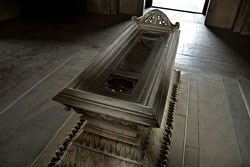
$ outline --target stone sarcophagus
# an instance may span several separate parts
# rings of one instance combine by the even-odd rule
[[[173,25],[165,14],[158,10],[151,10],[141,18],[133,17],[131,24],[109,48],[98,57],[91,61],[87,67],[67,86],[52,99],[65,105],[67,110],[73,109],[75,112],[80,113],[83,120],[86,120],[78,133],[75,132],[71,135],[70,144],[64,144],[61,150],[64,154],[60,156],[60,162],[52,163],[61,166],[109,166],[154,166],[166,164],[167,154],[166,150],[168,149],[170,141],[166,138],[166,134],[171,133],[171,123],[166,121],[173,119],[173,114],[168,111],[169,106],[173,110],[175,105],[176,99],[175,95],[177,90],[176,77],[173,67],[180,33],[179,28],[179,23]],[[168,104],[166,99],[170,99]]]

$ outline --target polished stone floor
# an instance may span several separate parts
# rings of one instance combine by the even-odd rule
[[[250,98],[250,53],[249,55],[250,38],[233,33],[227,30],[203,26],[204,16],[197,14],[192,14],[169,11],[165,11],[172,20],[176,21],[180,20],[181,26],[181,35],[175,63],[175,68],[182,70],[182,75],[178,102],[173,133],[173,137],[169,160],[169,167],[181,166],[190,167],[208,167],[212,166],[221,167],[227,167],[231,166],[240,167],[246,167],[250,166],[250,114],[249,110]]]
[[[52,101],[51,98],[60,90],[95,57],[117,38],[130,22],[126,16],[112,17],[96,15],[81,15],[76,16],[65,16],[17,18],[0,23],[0,116],[0,166],[30,166],[35,159],[39,155],[63,124],[70,114],[63,110],[63,106]],[[228,30],[207,27],[203,25],[204,19],[203,15],[163,10],[173,22],[180,21],[181,36],[176,59],[175,67],[183,71],[182,83],[180,97],[186,99],[186,104],[181,103],[178,112],[185,112],[185,114],[180,113],[176,117],[176,132],[180,130],[183,135],[175,137],[184,145],[178,149],[173,149],[172,153],[174,158],[170,159],[171,166],[179,166],[181,162],[186,166],[250,166],[250,124],[249,120],[250,88],[250,58],[249,54],[250,38],[233,33]],[[173,144],[173,148],[177,145]],[[181,161],[177,161],[179,157]]]

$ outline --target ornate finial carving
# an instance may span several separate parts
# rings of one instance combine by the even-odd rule
[[[138,23],[141,24],[148,24],[156,26],[164,27],[168,27],[172,29],[179,29],[180,24],[178,23],[180,22],[176,22],[176,24],[172,24],[169,19],[166,15],[166,14],[160,11],[160,10],[155,9],[153,10],[152,10],[147,13],[142,17],[140,18],[135,17],[137,16],[133,16],[132,19],[133,21]]]

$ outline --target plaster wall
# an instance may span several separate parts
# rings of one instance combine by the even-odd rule
[[[21,6],[20,0],[0,0],[0,22],[20,15],[22,9]]]
[[[117,6],[118,1],[116,0],[84,0],[75,0],[76,4],[76,8],[77,8],[86,12],[92,13],[107,14],[105,15],[115,14],[117,13],[117,9],[118,5]]]
[[[140,16],[142,15],[145,8],[145,1],[143,0],[119,0],[119,12],[124,14],[135,15]]]
[[[242,0],[242,2],[239,9],[237,16],[235,20],[234,27],[233,26],[233,31],[244,35],[249,35],[250,37],[250,0]]]
[[[145,3],[144,0],[83,0],[85,1],[80,0],[76,0],[77,7],[86,12],[103,14],[110,15],[115,15],[119,13],[133,15],[137,15],[139,16],[143,14],[143,11],[145,7]]]
[[[234,23],[238,10],[241,0],[210,0],[210,2],[208,10],[205,21],[205,25],[213,26],[223,28],[232,29]]]

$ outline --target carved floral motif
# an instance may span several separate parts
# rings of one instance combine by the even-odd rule
[[[108,88],[113,92],[125,92],[129,90],[133,89],[134,85],[132,81],[130,81],[125,78],[112,78],[108,80],[107,80],[105,84],[107,88]]]
[[[147,148],[150,132],[148,129],[143,132],[143,136],[139,146],[137,146],[117,141],[84,131],[74,140],[72,141],[72,145],[68,149],[61,161],[59,162],[59,166],[98,166],[105,166],[104,161],[109,165],[116,163],[120,166],[143,166],[143,162],[145,157],[145,153]]]
[[[75,111],[80,114],[83,114],[83,119],[85,115],[86,116],[98,119],[105,121],[114,123],[119,124],[123,126],[126,126],[134,128],[138,126],[138,125],[135,124],[135,123],[128,121],[126,121],[126,120],[113,117],[107,115],[99,114],[82,110],[78,108],[74,108]]]
[[[143,24],[148,24],[158,26],[164,27],[168,27],[172,29],[179,29],[179,24],[180,26],[179,22],[176,22],[176,24],[172,24],[169,19],[164,13],[159,10],[152,10],[150,11],[142,17],[140,18],[138,18],[135,16],[132,17],[132,20],[138,23]]]

